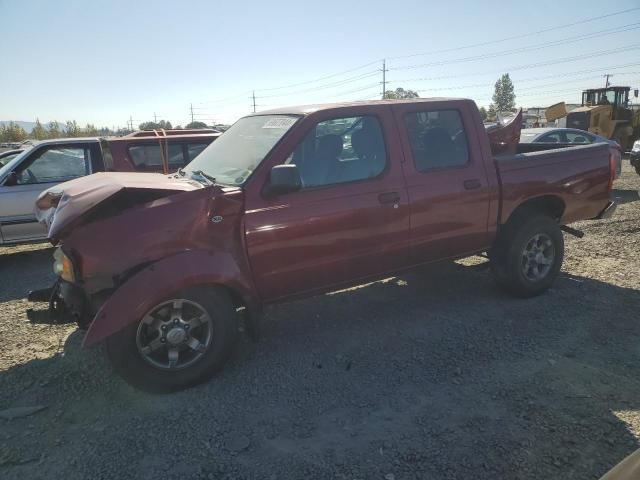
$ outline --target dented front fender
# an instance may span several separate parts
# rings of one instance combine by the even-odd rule
[[[103,340],[134,322],[139,321],[151,308],[184,290],[197,285],[223,285],[240,295],[247,306],[258,304],[258,299],[254,298],[250,277],[232,255],[223,252],[185,251],[157,261],[133,276],[120,286],[98,311],[84,338],[83,346],[90,346]]]

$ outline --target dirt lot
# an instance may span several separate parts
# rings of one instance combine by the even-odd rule
[[[205,385],[175,395],[153,396],[135,391],[114,376],[100,348],[80,350],[81,334],[68,326],[32,325],[26,319],[25,291],[50,284],[51,250],[44,245],[0,250],[0,340],[0,408],[42,406],[46,409],[14,420],[0,420],[0,477],[7,479],[43,478],[266,479],[297,478],[376,479],[595,479],[638,446],[640,438],[640,275],[640,202],[638,198],[640,179],[625,162],[623,177],[615,185],[620,208],[612,220],[578,224],[588,234],[583,240],[567,237],[567,257],[561,278],[547,295],[531,300],[512,300],[493,285],[489,273],[469,266],[472,262],[447,265],[272,309],[265,315],[263,340],[256,345],[243,338],[231,363],[223,373]]]

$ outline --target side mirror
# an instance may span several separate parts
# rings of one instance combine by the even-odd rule
[[[270,172],[270,180],[268,188],[268,193],[276,195],[290,193],[300,190],[302,187],[302,183],[299,171],[297,165],[291,164],[273,166]]]
[[[18,177],[17,172],[13,171],[8,174],[3,183],[4,186],[14,186],[18,184]]]

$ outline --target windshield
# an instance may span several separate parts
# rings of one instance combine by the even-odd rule
[[[244,183],[253,171],[257,167],[276,144],[290,129],[300,117],[288,115],[265,115],[245,117],[238,121],[183,169],[189,174],[197,174],[201,171],[208,176],[216,179],[216,182],[231,185],[240,185]]]
[[[0,168],[0,178],[3,178],[7,173],[11,171],[19,164],[21,160],[30,150],[28,149],[20,153],[16,156],[7,161],[6,157],[0,160],[5,165]]]
[[[534,140],[542,134],[538,133],[528,133],[523,131],[522,130],[520,134],[520,138],[519,142],[522,143],[530,143],[534,141]]]

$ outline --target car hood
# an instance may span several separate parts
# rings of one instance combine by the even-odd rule
[[[39,221],[48,227],[48,236],[55,245],[62,231],[66,229],[100,205],[117,195],[124,195],[119,205],[121,209],[154,200],[177,193],[191,191],[206,188],[202,184],[186,177],[148,173],[102,172],[59,184],[46,190],[38,197],[35,214]]]

